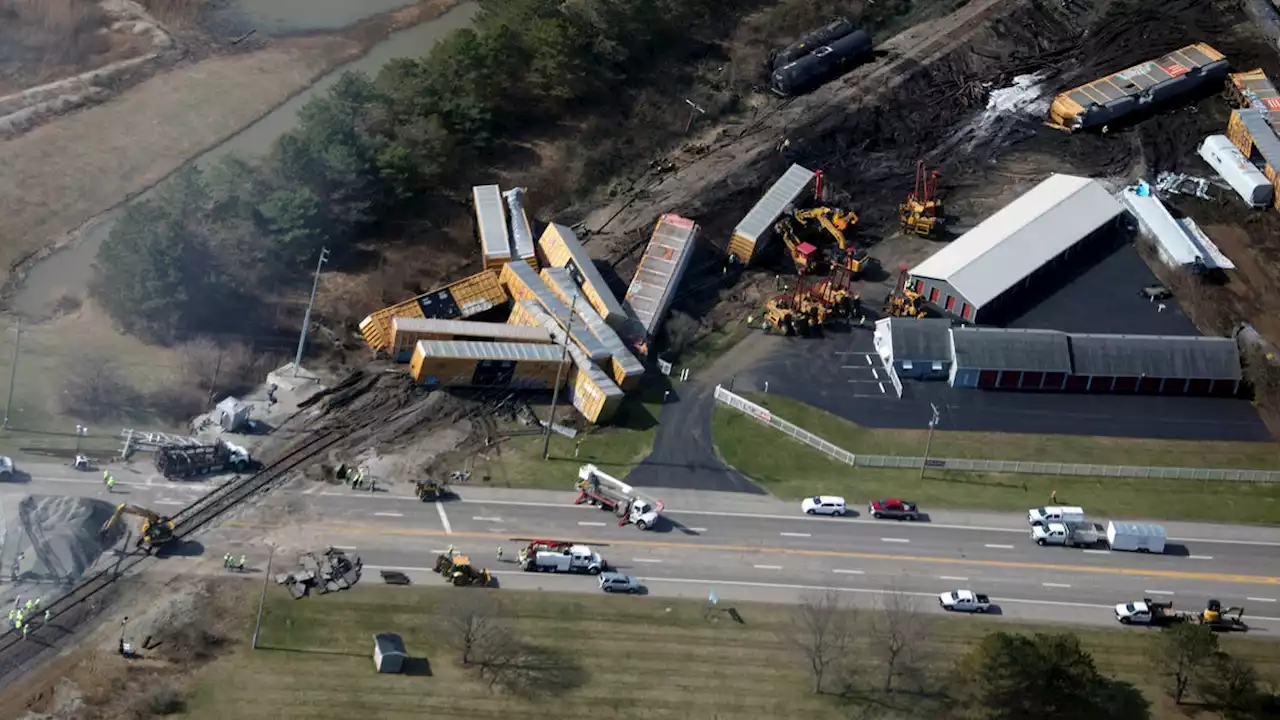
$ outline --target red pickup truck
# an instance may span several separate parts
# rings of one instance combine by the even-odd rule
[[[871,500],[868,511],[875,519],[885,518],[914,521],[918,519],[919,513],[916,504],[898,499]]]

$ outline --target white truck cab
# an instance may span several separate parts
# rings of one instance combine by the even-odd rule
[[[949,611],[984,613],[990,609],[991,604],[988,596],[968,589],[961,589],[941,593],[938,598],[942,608]]]
[[[1047,506],[1028,510],[1028,519],[1031,526],[1043,525],[1053,522],[1084,522],[1084,508],[1068,506]]]
[[[524,560],[524,570],[528,571],[582,573],[597,575],[608,568],[599,554],[587,546],[581,545],[574,545],[562,550],[541,550]]]
[[[1039,545],[1054,545],[1076,547],[1092,547],[1098,544],[1102,536],[1102,527],[1093,523],[1055,522],[1039,525],[1034,525],[1031,530],[1031,537]]]

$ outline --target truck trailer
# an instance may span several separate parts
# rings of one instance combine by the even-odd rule
[[[1107,524],[1106,537],[1112,550],[1163,553],[1166,545],[1166,532],[1163,526],[1155,524],[1148,524],[1112,521]]]
[[[242,473],[255,469],[257,465],[246,448],[229,442],[219,440],[213,443],[201,445],[171,445],[158,448],[155,454],[155,465],[165,478],[170,480],[183,477],[192,477],[209,473],[224,472]]]
[[[631,486],[603,472],[593,465],[589,464],[580,467],[576,489],[580,492],[574,504],[590,504],[612,512],[619,517],[618,525],[633,524],[641,530],[651,529],[657,522],[663,509],[663,502],[643,497]]]

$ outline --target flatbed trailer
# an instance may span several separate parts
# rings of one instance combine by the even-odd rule
[[[218,472],[229,472],[242,473],[257,469],[257,464],[244,447],[220,440],[206,445],[172,445],[159,447],[154,454],[155,466],[167,479],[191,477]]]
[[[619,519],[618,525],[634,524],[641,530],[651,529],[659,519],[664,506],[662,502],[643,497],[631,486],[601,471],[596,466],[588,464],[581,467],[579,471],[579,479],[575,486],[579,493],[574,503],[594,505],[614,513]]]

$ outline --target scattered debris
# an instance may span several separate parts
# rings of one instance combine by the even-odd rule
[[[300,569],[276,575],[276,582],[287,587],[295,600],[307,596],[312,588],[319,595],[344,590],[354,585],[361,577],[362,561],[358,555],[348,555],[342,551],[330,547],[320,555],[310,552],[299,555],[298,562]]]
[[[1177,194],[1194,196],[1207,200],[1213,200],[1212,196],[1208,192],[1209,180],[1184,173],[1162,172],[1156,178],[1156,189],[1167,194]]]

